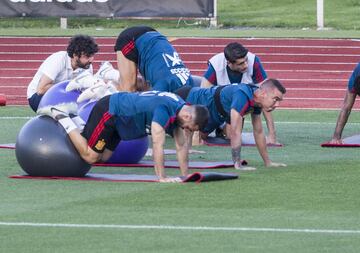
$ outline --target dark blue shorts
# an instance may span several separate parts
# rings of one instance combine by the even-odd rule
[[[82,136],[86,138],[88,142],[88,146],[96,152],[101,153],[106,149],[114,151],[120,141],[120,137],[118,134],[115,123],[116,119],[113,115],[109,113],[109,104],[110,96],[106,96],[98,101],[95,105],[91,112],[88,120],[82,133]]]
[[[37,95],[39,94],[35,93],[31,96],[33,97],[28,98],[28,101],[31,108],[34,112],[36,112],[38,108],[40,102],[43,96],[43,94],[41,95]]]

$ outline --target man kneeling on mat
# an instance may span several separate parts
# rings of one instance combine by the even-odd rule
[[[104,97],[98,101],[91,112],[88,120],[82,133],[81,134],[67,112],[62,111],[55,107],[51,108],[49,115],[59,122],[63,126],[81,157],[90,164],[100,161],[104,161],[108,160],[118,144],[122,140],[130,140],[142,137],[147,134],[147,130],[151,131],[155,172],[161,182],[181,182],[180,178],[167,178],[164,169],[164,152],[163,147],[165,143],[165,132],[174,137],[177,151],[177,158],[179,163],[182,176],[188,175],[188,152],[191,141],[191,133],[203,128],[207,124],[209,113],[206,107],[198,105],[186,105],[184,100],[174,94],[166,92],[150,91],[139,93],[131,93],[123,92],[117,93]]]
[[[241,165],[241,150],[243,123],[243,119],[246,114],[251,114],[254,136],[257,148],[266,166],[271,167],[286,166],[285,164],[272,162],[269,157],[267,149],[266,142],[261,120],[261,114],[262,110],[269,112],[274,110],[282,99],[287,90],[282,85],[277,79],[267,79],[258,85],[244,84],[238,85],[238,84],[222,86],[216,86],[209,88],[200,88],[198,87],[181,89],[176,93],[180,96],[187,102],[191,104],[200,104],[206,106],[210,114],[209,122],[202,131],[204,138],[210,133],[220,126],[226,121],[230,126],[231,153],[235,168],[242,170],[254,170],[255,168]]]

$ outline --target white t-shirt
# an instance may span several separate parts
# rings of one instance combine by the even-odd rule
[[[66,51],[59,51],[49,56],[41,65],[32,80],[28,86],[27,93],[27,98],[30,98],[33,94],[37,92],[38,85],[42,76],[45,75],[50,78],[53,82],[55,84],[66,80],[70,80],[76,77],[80,73],[84,71],[84,69],[80,68],[73,70],[71,64],[71,59],[68,55]],[[86,70],[93,74],[92,64],[89,69]]]

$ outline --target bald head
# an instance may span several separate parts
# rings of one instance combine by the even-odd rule
[[[270,89],[274,89],[274,88],[281,92],[283,94],[287,93],[286,92],[286,88],[276,79],[265,79],[260,85],[261,88]]]
[[[255,90],[254,97],[255,101],[264,111],[268,111],[268,112],[272,111],[277,107],[278,107],[280,103],[283,99],[284,94],[286,93],[286,89],[285,88],[278,80],[274,79],[267,79],[261,83],[260,82],[260,87],[256,92]]]

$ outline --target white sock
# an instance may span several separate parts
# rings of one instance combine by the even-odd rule
[[[72,121],[70,117],[66,117],[64,118],[63,118],[57,121],[62,125],[62,126],[65,130],[68,135],[71,131],[72,131],[76,129],[77,129],[77,128],[76,124]]]
[[[75,124],[80,131],[81,132],[82,132],[85,126],[86,122],[79,116],[74,116],[76,117],[72,117],[71,119]]]

